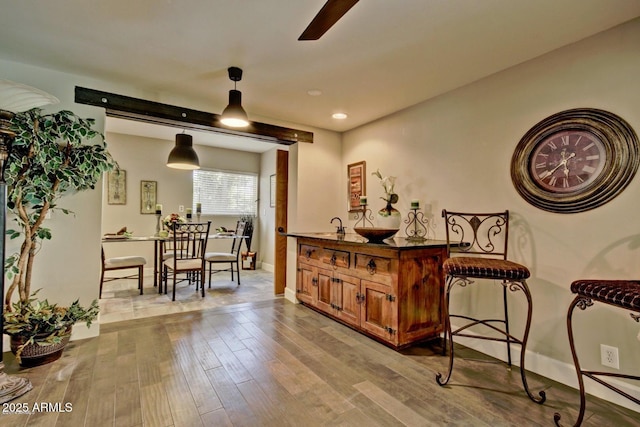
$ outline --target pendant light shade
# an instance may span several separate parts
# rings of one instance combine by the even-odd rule
[[[184,134],[176,134],[175,141],[175,146],[171,151],[168,158],[167,165],[169,168],[188,170],[200,169],[198,156],[193,148],[192,135]]]
[[[242,95],[240,91],[234,89],[229,91],[229,103],[222,114],[221,122],[226,125],[232,127],[246,127],[249,123],[247,115],[241,104],[241,97]]]
[[[234,89],[229,91],[229,103],[222,113],[220,121],[223,124],[230,127],[245,127],[249,125],[249,122],[247,114],[241,104],[242,96],[241,92],[235,89],[235,82],[240,81],[242,77],[242,69],[235,67],[230,67],[228,70],[230,80],[234,81]]]

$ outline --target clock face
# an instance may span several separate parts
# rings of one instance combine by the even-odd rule
[[[561,213],[576,213],[596,208],[611,200],[623,191],[634,177],[640,163],[640,150],[637,136],[629,124],[619,116],[603,110],[583,108],[563,111],[548,117],[535,125],[524,135],[516,147],[511,162],[511,178],[517,192],[530,204],[546,211]]]
[[[540,141],[533,150],[529,166],[531,176],[534,182],[543,189],[551,192],[564,193],[571,193],[582,189],[590,185],[602,172],[606,161],[606,152],[603,142],[596,136],[591,133],[584,131],[567,130],[554,133]]]

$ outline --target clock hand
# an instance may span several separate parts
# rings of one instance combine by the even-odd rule
[[[575,157],[575,153],[573,151],[568,157],[564,159],[564,173],[568,180],[569,169],[568,164],[569,166],[569,160],[574,157]]]
[[[565,153],[564,151],[560,154],[562,155],[562,159],[558,165],[557,165],[551,170],[544,174],[545,175],[540,177],[543,179],[546,178],[551,175],[557,170],[561,167],[564,166],[568,171],[567,164],[568,160],[574,157],[575,157],[575,153],[571,153],[568,157],[565,158]]]
[[[552,175],[556,170],[563,166],[567,167],[566,166],[567,159],[562,158],[564,159],[556,166],[546,174],[545,173],[545,178],[548,176]]]
[[[572,152],[565,160],[565,162],[569,162],[567,161],[576,156],[576,154],[574,153],[576,152]]]

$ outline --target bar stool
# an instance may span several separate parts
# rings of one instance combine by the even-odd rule
[[[579,413],[575,426],[581,425],[584,416],[586,403],[583,376],[587,377],[634,402],[640,405],[640,399],[634,397],[607,382],[602,377],[613,377],[640,380],[640,376],[629,375],[625,374],[587,370],[581,368],[576,351],[572,325],[572,314],[576,306],[584,311],[587,307],[593,306],[594,301],[599,302],[630,311],[640,312],[640,281],[630,280],[577,280],[572,283],[570,288],[573,293],[577,294],[569,307],[567,317],[567,327],[570,346],[578,378],[580,397],[580,406]],[[640,320],[640,313],[631,312],[630,317],[638,323]],[[554,418],[556,425],[560,426],[561,414],[555,413]]]
[[[539,391],[539,397],[534,396],[530,391],[526,380],[525,363],[526,345],[530,328],[532,313],[532,299],[526,280],[530,275],[529,270],[523,265],[507,260],[507,252],[509,217],[509,211],[493,213],[476,213],[454,212],[443,210],[442,215],[445,220],[448,259],[443,263],[446,287],[444,298],[443,311],[445,321],[444,352],[448,346],[449,356],[448,373],[444,376],[438,372],[436,376],[436,382],[443,387],[450,380],[453,368],[454,356],[453,336],[503,342],[507,344],[508,367],[511,367],[511,344],[521,345],[520,369],[523,386],[530,399],[541,405],[546,399],[545,391]],[[479,319],[461,314],[450,314],[450,294],[453,287],[457,285],[464,289],[479,279],[486,279],[497,281],[503,286],[504,319]],[[507,290],[513,292],[522,291],[526,298],[528,306],[526,324],[522,339],[518,339],[510,333],[507,305]],[[471,334],[468,328],[479,325],[499,334],[499,337]],[[465,324],[452,331],[451,318],[459,319]],[[485,280],[479,283],[490,283]]]

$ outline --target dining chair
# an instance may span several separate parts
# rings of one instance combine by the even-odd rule
[[[547,399],[544,391],[539,391],[539,397],[534,396],[529,388],[526,377],[525,364],[526,346],[532,318],[532,300],[527,281],[530,276],[530,272],[527,267],[507,259],[507,253],[509,232],[509,211],[486,213],[453,212],[442,210],[445,224],[448,257],[442,265],[445,276],[445,288],[443,309],[444,323],[444,350],[448,343],[449,358],[448,371],[446,375],[437,372],[436,379],[437,383],[442,386],[446,385],[451,377],[454,361],[453,336],[506,343],[507,355],[507,366],[511,368],[511,344],[520,345],[520,367],[521,379],[526,393],[533,402],[541,404]],[[461,290],[467,290],[467,295],[472,294],[469,290],[472,284],[479,285],[497,284],[502,289],[501,296],[503,313],[489,317],[463,312],[451,313],[451,289],[458,285]],[[521,292],[526,299],[526,321],[521,338],[514,336],[510,330],[507,302],[508,291],[512,293]],[[466,302],[459,305],[474,310],[481,311],[474,300],[467,297]],[[451,319],[455,319],[457,323],[454,330]]]
[[[244,221],[238,221],[236,227],[235,236],[241,236],[233,238],[230,252],[210,252],[205,254],[205,260],[209,265],[209,289],[211,286],[211,282],[213,274],[225,271],[231,271],[231,280],[234,281],[234,265],[237,276],[238,286],[240,285],[240,257],[242,242],[247,235],[248,230]],[[213,269],[213,264],[229,264],[228,268]]]
[[[172,301],[175,301],[177,278],[178,274],[183,273],[193,273],[193,277],[196,284],[196,292],[198,289],[198,282],[199,282],[202,298],[205,294],[203,280],[205,276],[205,262],[204,258],[207,244],[211,221],[203,223],[173,223],[172,236],[171,240],[173,253],[171,257],[163,261],[163,278],[165,295],[167,292],[167,287],[170,273],[172,276],[173,282]]]
[[[101,248],[101,259],[102,263],[100,283],[99,294],[99,298],[101,298],[104,283],[109,281],[132,278],[137,276],[140,295],[143,295],[143,269],[147,259],[141,256],[129,256],[105,258],[104,248]],[[133,269],[134,267],[138,270],[137,274],[119,277],[113,277],[105,278],[105,272],[108,271],[128,269]]]

